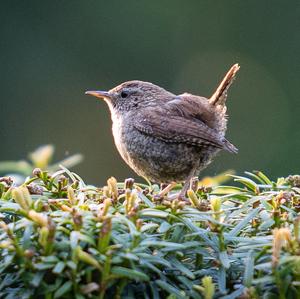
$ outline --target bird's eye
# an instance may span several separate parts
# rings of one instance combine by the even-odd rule
[[[128,95],[128,93],[124,91],[121,92],[121,97],[124,98],[126,98]]]

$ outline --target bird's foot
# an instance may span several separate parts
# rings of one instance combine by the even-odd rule
[[[186,181],[182,188],[182,189],[177,196],[178,200],[187,201],[185,202],[190,202],[189,198],[187,196],[187,192],[189,188],[194,189],[195,189],[195,184],[198,184],[198,178],[191,175]]]
[[[173,182],[169,184],[158,193],[158,196],[161,198],[165,197],[177,184],[176,182]]]
[[[182,190],[176,195],[178,200],[181,201],[189,202],[189,200],[187,196],[186,195],[186,191],[184,190]]]
[[[199,178],[190,176],[186,181],[182,189],[179,193],[175,194],[168,195],[168,193],[178,184],[175,182],[173,182],[169,184],[160,191],[157,195],[157,197],[163,199],[161,198],[167,197],[166,199],[170,201],[177,199],[180,201],[190,202],[189,198],[187,196],[187,190],[190,188],[194,189],[195,182],[196,183],[198,183],[198,179]]]

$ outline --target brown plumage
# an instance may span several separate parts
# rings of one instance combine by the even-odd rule
[[[180,195],[184,196],[188,188],[190,179],[201,170],[206,167],[219,150],[223,149],[233,153],[237,153],[237,148],[225,138],[225,134],[227,121],[225,104],[227,96],[227,92],[239,68],[236,63],[228,72],[210,99],[186,93],[179,95],[175,95],[152,83],[139,81],[131,81],[123,83],[107,92],[99,91],[89,91],[85,93],[104,99],[110,108],[113,124],[113,132],[115,143],[120,154],[130,167],[136,172],[154,182],[166,183],[187,181]]]

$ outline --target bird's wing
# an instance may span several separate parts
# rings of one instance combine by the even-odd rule
[[[163,107],[147,107],[134,116],[134,124],[136,129],[148,135],[154,136],[167,142],[187,143],[196,146],[206,146],[210,145],[220,149],[224,149],[230,152],[237,152],[237,149],[228,141],[223,137],[220,136],[217,131],[209,127],[203,122],[197,118],[188,118],[184,115],[177,114],[162,108]]]
[[[177,96],[165,103],[164,107],[169,114],[180,116],[184,118],[202,122],[208,126],[208,127],[213,129],[217,119],[220,117],[219,113],[220,112],[216,113],[216,109],[212,106],[206,98],[185,93]]]

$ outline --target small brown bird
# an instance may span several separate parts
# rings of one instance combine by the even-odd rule
[[[112,128],[115,144],[120,154],[125,161],[137,174],[157,183],[186,182],[178,197],[184,198],[191,179],[209,164],[214,156],[222,149],[226,150],[232,153],[237,153],[237,148],[224,137],[227,123],[225,102],[227,97],[227,92],[240,66],[236,63],[230,69],[210,99],[186,93],[175,95],[154,84],[137,80],[125,82],[108,91],[89,91],[85,93],[105,100],[109,107],[113,123]]]

